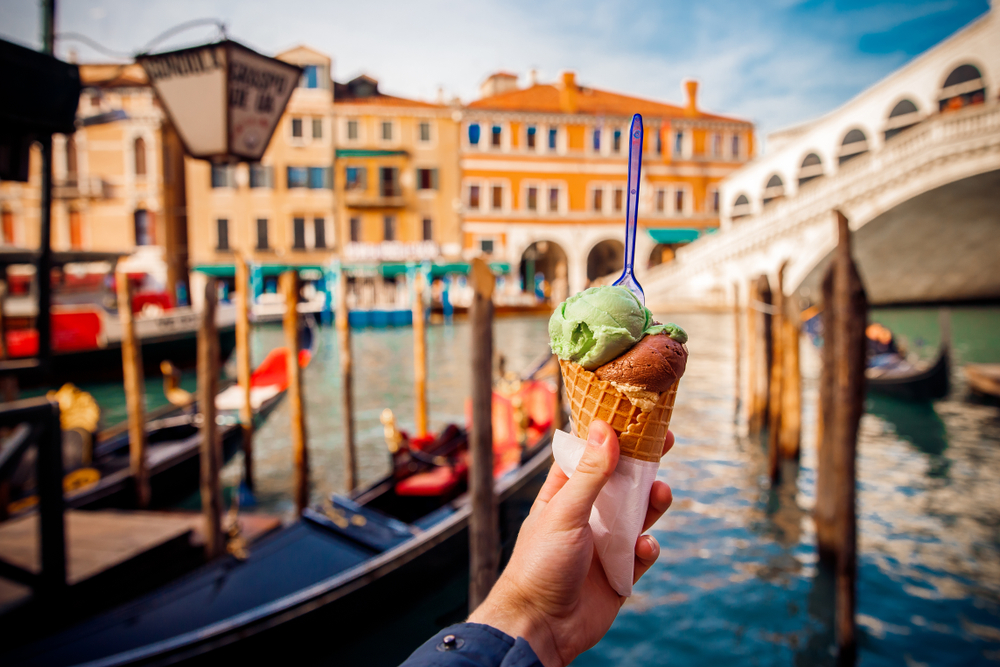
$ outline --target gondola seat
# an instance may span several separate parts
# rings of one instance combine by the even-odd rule
[[[395,489],[396,494],[400,496],[442,496],[452,492],[462,479],[465,471],[460,472],[457,466],[448,465],[436,467],[429,471],[415,474],[397,482]]]

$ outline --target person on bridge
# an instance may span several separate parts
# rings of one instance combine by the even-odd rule
[[[626,599],[613,590],[595,553],[589,520],[592,506],[619,461],[619,444],[614,430],[601,420],[591,422],[587,447],[571,479],[554,463],[519,533],[511,559],[485,601],[469,617],[467,622],[446,628],[424,643],[403,663],[402,667],[454,666],[483,667],[561,667],[598,642],[607,632]],[[673,499],[669,486],[660,480],[652,485],[643,530],[648,530],[669,507]],[[656,560],[661,550],[654,536],[640,535],[635,546],[634,579],[638,580]],[[664,455],[674,444],[674,435],[668,432],[664,448]]]

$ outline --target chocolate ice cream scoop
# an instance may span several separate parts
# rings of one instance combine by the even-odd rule
[[[597,368],[595,372],[598,379],[657,393],[667,391],[684,372],[688,354],[683,344],[665,333],[645,336],[629,350],[611,361]]]

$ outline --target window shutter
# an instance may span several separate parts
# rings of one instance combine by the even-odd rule
[[[333,189],[333,171],[331,167],[324,167],[324,177],[323,179],[325,189]]]
[[[437,190],[439,189],[438,170],[437,168],[434,168],[430,170],[431,172],[431,185],[432,189]]]

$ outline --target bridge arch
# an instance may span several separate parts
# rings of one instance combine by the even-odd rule
[[[961,63],[945,69],[947,73],[940,85],[938,93],[939,111],[953,110],[974,104],[983,103],[987,97],[986,77],[982,65],[973,59],[964,58]]]
[[[820,177],[824,175],[824,165],[818,151],[809,151],[803,158],[800,164],[798,175],[798,183],[799,187],[810,181]]]
[[[841,165],[849,160],[868,152],[871,147],[869,143],[869,134],[865,132],[862,128],[856,126],[844,133],[838,151],[838,160]]]
[[[734,201],[730,218],[733,220],[751,215],[751,206],[749,198],[745,193],[740,193]]]
[[[765,206],[771,202],[782,198],[785,194],[784,181],[778,173],[773,173],[766,182],[762,197],[762,204]]]
[[[909,95],[900,99],[894,104],[889,113],[885,124],[884,135],[885,140],[887,140],[921,121],[922,115],[916,103],[911,100]]]

